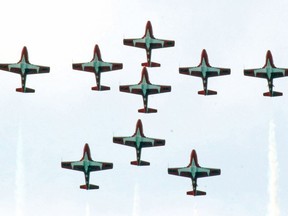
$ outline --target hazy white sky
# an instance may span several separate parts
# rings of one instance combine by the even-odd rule
[[[184,1],[143,1],[137,0],[111,1],[61,1],[11,0],[2,3],[1,16],[0,63],[13,63],[19,60],[22,47],[27,46],[29,52],[30,62],[51,67],[50,74],[28,76],[27,86],[36,89],[36,94],[22,94],[15,91],[20,85],[20,76],[0,70],[0,113],[1,117],[0,132],[1,147],[0,198],[0,213],[7,215],[24,216],[79,215],[132,216],[179,215],[184,216],[237,215],[288,215],[287,134],[288,108],[288,79],[274,80],[275,90],[283,92],[283,97],[273,98],[262,97],[262,93],[268,91],[267,81],[243,76],[243,69],[264,66],[266,50],[271,49],[276,67],[288,67],[288,45],[287,16],[288,3],[280,0],[273,1],[245,0],[237,2],[228,0]],[[153,51],[151,60],[161,63],[161,68],[148,68],[149,76],[152,83],[172,86],[172,92],[149,97],[149,106],[158,109],[158,114],[141,114],[136,111],[143,106],[141,96],[119,92],[119,85],[138,83],[142,69],[140,64],[146,60],[145,51],[123,45],[123,38],[142,37],[147,20],[152,22],[154,34],[158,38],[175,40],[176,47]],[[207,196],[201,197],[186,196],[186,191],[191,190],[191,181],[187,178],[176,177],[167,174],[167,167],[187,166],[192,148],[197,150],[200,165],[204,167],[221,168],[221,176],[199,179],[198,188],[207,192]],[[151,167],[136,167],[130,165],[130,161],[135,159],[135,149],[111,143],[113,136],[133,135],[137,119],[142,119],[145,136],[166,139],[166,147],[143,149],[142,159],[151,162]],[[84,183],[83,173],[61,169],[61,160],[77,160],[81,158],[83,147],[86,142],[90,145],[93,160],[114,162],[113,170],[91,173],[91,183],[101,186],[99,190],[89,191],[80,190],[79,185]],[[196,93],[203,88],[201,79],[182,75],[177,71],[180,66],[194,66],[199,64],[201,51],[206,48],[211,65],[231,68],[231,76],[209,79],[208,88],[219,92],[217,96],[204,97]],[[122,70],[102,74],[101,84],[110,86],[112,90],[105,92],[96,92],[89,89],[95,85],[95,75],[72,70],[72,63],[91,61],[95,43],[99,45],[103,61],[122,62],[124,66]]]

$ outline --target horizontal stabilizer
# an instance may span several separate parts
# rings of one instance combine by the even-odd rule
[[[106,86],[100,86],[100,88],[97,86],[95,86],[91,88],[91,90],[100,91],[110,90],[110,87]]]
[[[140,160],[138,164],[138,161],[131,161],[131,165],[144,166],[148,166],[151,164],[149,162],[143,161]]]
[[[198,90],[198,94],[205,95],[216,95],[217,93],[217,91],[209,90],[206,91],[206,92],[203,90],[199,91]]]
[[[202,195],[206,195],[206,192],[197,190],[195,192],[193,191],[189,191],[188,190],[187,195],[198,196]]]
[[[161,64],[153,62],[150,62],[150,64],[147,62],[140,64],[144,67],[160,67],[161,65]]]
[[[140,109],[139,108],[138,112],[143,113],[157,113],[157,109],[149,108],[147,108],[147,110],[144,108]]]
[[[83,189],[89,190],[94,189],[99,189],[99,186],[91,184],[89,184],[87,188],[87,185],[80,185],[80,188]]]
[[[17,88],[16,90],[17,92],[28,93],[33,93],[36,91],[34,89],[28,88],[23,89],[25,88]]]
[[[267,92],[263,93],[263,96],[275,97],[276,96],[282,96],[283,94],[284,93],[280,92],[273,91],[272,95],[270,92]]]

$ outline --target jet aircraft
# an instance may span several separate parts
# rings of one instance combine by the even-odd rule
[[[189,191],[188,190],[187,195],[199,196],[197,195],[206,195],[206,192],[197,190],[197,178],[213,176],[222,174],[220,169],[208,168],[204,168],[199,166],[196,151],[193,149],[191,154],[190,161],[189,165],[187,167],[175,168],[168,168],[168,174],[186,177],[191,178],[192,181],[193,191]]]
[[[245,69],[244,71],[244,75],[246,76],[250,76],[254,77],[263,78],[267,79],[268,82],[269,92],[267,92],[263,93],[263,96],[268,96],[273,97],[278,96],[282,96],[283,94],[284,93],[280,92],[273,91],[274,84],[273,86],[273,80],[274,78],[278,78],[286,76],[288,76],[288,69],[282,68],[277,68],[274,64],[272,55],[270,50],[268,50],[266,56],[266,61],[265,65],[261,68],[255,69]]]
[[[151,83],[149,80],[148,73],[146,67],[143,67],[142,72],[141,79],[139,83],[138,84],[130,85],[124,85],[119,87],[120,91],[130,93],[142,95],[143,99],[144,107],[143,109],[139,109],[138,112],[145,113],[153,113],[157,112],[157,109],[150,108],[149,109],[147,105],[148,103],[148,96],[152,94],[157,94],[161,93],[170,92],[171,90],[171,86],[158,85],[152,84]]]
[[[27,93],[34,93],[35,91],[34,89],[26,87],[26,79],[27,75],[33,74],[48,73],[50,72],[50,67],[36,65],[32,64],[29,62],[28,53],[26,46],[24,46],[22,50],[21,56],[20,60],[16,63],[8,64],[0,64],[0,70],[2,70],[18,74],[21,76],[21,80],[22,86],[21,88],[16,88],[17,93],[18,92]]]
[[[84,147],[83,154],[83,156],[80,161],[62,162],[61,164],[62,168],[70,169],[78,171],[84,172],[85,178],[85,184],[80,186],[81,189],[91,190],[92,189],[99,189],[99,186],[95,185],[89,183],[90,176],[90,172],[104,170],[113,168],[113,163],[101,162],[93,161],[91,155],[89,145],[86,143]]]
[[[180,67],[179,69],[179,73],[193,76],[200,77],[202,78],[203,86],[204,90],[198,91],[198,94],[205,95],[216,95],[218,91],[208,90],[207,88],[208,82],[208,78],[211,77],[217,76],[228,75],[230,74],[230,69],[226,68],[221,68],[213,67],[209,64],[207,52],[204,48],[201,55],[201,60],[200,64],[196,67]]]
[[[94,73],[96,78],[96,86],[91,88],[92,90],[101,91],[106,90],[110,90],[110,87],[106,86],[102,86],[100,85],[101,73],[110,71],[122,69],[123,68],[123,64],[121,63],[115,63],[105,62],[102,60],[100,50],[97,44],[96,44],[94,48],[94,53],[93,58],[90,62],[82,63],[76,63],[72,64],[73,69],[76,70],[84,71]]]
[[[142,38],[130,39],[124,39],[122,44],[135,47],[142,48],[146,50],[147,62],[143,63],[142,62],[142,66],[151,67],[160,67],[160,65],[159,63],[151,62],[152,49],[162,48],[169,47],[174,47],[175,43],[173,40],[168,40],[158,39],[154,37],[153,32],[152,26],[150,21],[148,21],[146,25],[145,32],[144,36]]]
[[[151,147],[164,146],[165,144],[165,140],[145,137],[144,133],[143,132],[143,128],[141,120],[140,119],[137,121],[135,133],[131,136],[125,137],[113,137],[113,142],[116,143],[128,146],[133,147],[136,149],[136,154],[137,160],[135,161],[131,161],[131,165],[143,166],[147,166],[151,163],[144,161],[141,160],[141,152],[142,148]]]

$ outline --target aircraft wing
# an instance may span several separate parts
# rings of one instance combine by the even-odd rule
[[[142,95],[143,93],[141,86],[142,85],[135,84],[137,85],[123,85],[119,87],[119,89],[120,91],[129,93],[138,94]]]
[[[173,47],[175,44],[175,42],[171,40],[155,39],[151,39],[149,45],[151,49],[162,48],[169,47]],[[126,45],[141,48],[145,48],[147,47],[145,39],[141,38],[137,38],[139,39],[125,39],[123,40],[123,44]]]
[[[207,177],[212,176],[219,175],[221,174],[221,170],[219,169],[210,168],[206,168],[198,167],[196,173],[195,178]],[[180,168],[168,168],[168,174],[170,174],[185,177],[192,177],[192,173],[191,172],[190,167],[182,167]]]
[[[29,67],[25,69],[27,75],[28,74],[32,74],[45,73],[49,73],[50,71],[50,67],[36,65],[30,64],[26,66]]]
[[[244,70],[244,74],[245,76],[249,76],[261,78],[268,78],[268,74],[265,68],[260,68],[256,69],[246,69]],[[272,69],[275,71],[271,72],[271,78],[278,78],[286,76],[288,76],[288,69],[280,68],[274,68]]]
[[[124,39],[123,42],[124,45],[136,47],[141,48],[146,48],[146,46],[145,42],[142,38],[139,38],[135,39]]]
[[[136,145],[136,141],[132,138],[134,137],[129,136],[131,137],[113,137],[113,142],[118,144],[127,145],[125,146],[135,147]]]
[[[113,163],[101,162],[94,161],[90,161],[89,164],[89,169],[91,172],[96,171],[111,169],[113,168]]]
[[[258,68],[260,69],[246,69],[244,70],[244,74],[245,76],[249,76],[261,78],[267,78],[267,74],[266,71],[263,70],[263,72],[261,72],[262,68]]]
[[[151,49],[163,48],[168,47],[174,47],[175,43],[175,41],[170,40],[156,39],[152,39],[151,43],[150,45]]]
[[[111,169],[113,168],[113,163],[100,162],[94,161],[89,161],[89,171],[93,172],[94,171],[98,171],[102,170]],[[73,161],[69,162],[62,162],[61,164],[62,168],[70,169],[78,171],[80,171],[84,172],[85,170],[82,161]]]
[[[150,84],[147,90],[147,93],[148,95],[161,93],[170,92],[171,92],[171,86],[158,85]]]
[[[161,139],[159,139],[144,137],[146,138],[141,138],[143,139],[141,143],[143,148],[145,147],[149,147],[164,146],[165,144],[165,140]]]
[[[142,89],[142,85],[141,84],[137,84],[135,85],[124,85],[119,87],[120,91],[130,93],[144,95],[145,95],[145,92],[147,96],[148,95],[161,93],[170,92],[171,90],[171,86],[158,85],[150,84],[145,88],[147,89]]]
[[[206,77],[212,77],[216,76],[229,75],[231,72],[232,71],[228,68],[221,68],[211,67],[207,67],[207,71],[204,73],[206,73]],[[203,77],[202,68],[200,67],[183,67],[179,68],[179,74],[184,74],[199,77]]]
[[[185,169],[187,169],[187,167],[182,167],[180,168],[168,168],[168,174],[174,175],[178,176],[187,177],[191,178],[192,176],[190,171]]]
[[[109,71],[118,70],[123,68],[123,64],[121,63],[107,63],[109,64],[105,66],[101,66],[100,69],[101,72],[105,72]]]
[[[93,72],[95,71],[94,67],[90,66],[92,67],[85,67],[84,65],[87,63],[73,63],[72,66],[73,69],[76,70],[85,71],[89,72]],[[82,66],[83,65],[83,68]]]
[[[197,170],[196,176],[197,178],[206,177],[212,176],[219,175],[221,174],[221,170],[219,169],[209,168],[205,168],[199,167]]]
[[[10,72],[8,66],[8,64],[0,64],[0,70],[2,70]]]
[[[50,67],[36,65],[30,64],[26,64],[25,69],[25,73],[28,74],[48,73],[50,72]],[[18,74],[22,74],[21,68],[19,64],[17,63],[15,64],[0,64],[0,70],[4,70],[10,72],[16,73]]]
[[[112,63],[102,62],[95,66],[93,63],[94,62],[88,62],[86,63],[78,63],[72,64],[72,68],[75,70],[77,70],[89,72],[105,72],[122,69],[123,68],[123,64],[121,63]]]
[[[143,136],[141,141],[142,147],[152,147],[161,146],[165,145],[165,140],[152,138],[144,137]],[[131,137],[113,137],[113,142],[116,143],[132,147],[135,147],[136,145],[136,143],[135,138],[130,136]]]
[[[78,171],[80,171],[84,172],[84,167],[82,163],[80,162],[82,161],[72,161],[68,162],[61,162],[61,167],[63,168],[70,169]]]

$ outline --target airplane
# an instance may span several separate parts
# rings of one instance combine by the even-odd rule
[[[147,107],[148,101],[148,96],[152,94],[157,94],[161,93],[170,92],[171,90],[171,86],[158,85],[152,84],[151,83],[149,79],[148,74],[146,67],[143,67],[142,72],[141,79],[139,83],[138,84],[130,85],[123,85],[119,87],[119,89],[120,91],[130,93],[142,95],[143,98],[144,108],[138,110],[138,112],[143,113],[156,113],[157,111],[157,109],[149,108]]]
[[[284,93],[280,92],[273,91],[274,84],[273,86],[273,80],[274,78],[278,78],[286,76],[288,76],[288,69],[282,68],[277,68],[274,64],[272,55],[270,50],[268,50],[266,56],[266,61],[265,65],[261,68],[255,69],[244,69],[244,75],[246,76],[250,76],[254,77],[263,78],[267,79],[268,82],[269,92],[267,92],[263,93],[263,96],[275,97],[276,96],[282,96],[283,94]]]
[[[128,39],[124,39],[122,44],[135,47],[142,48],[146,50],[147,62],[143,63],[142,62],[142,66],[149,67],[160,67],[160,65],[159,63],[151,62],[152,49],[163,48],[170,47],[174,47],[175,43],[176,42],[172,40],[168,40],[158,39],[154,37],[153,32],[152,26],[150,21],[148,21],[146,25],[145,32],[144,36],[142,38]]]
[[[101,162],[93,161],[91,155],[90,149],[88,144],[86,143],[84,147],[83,153],[83,157],[78,161],[62,162],[61,164],[62,168],[70,169],[78,171],[84,172],[85,178],[85,184],[80,186],[81,189],[91,190],[92,189],[99,189],[99,186],[95,185],[89,183],[90,176],[90,172],[104,170],[113,168],[113,163]]]
[[[0,64],[0,70],[2,70],[18,74],[21,76],[21,80],[22,86],[21,88],[16,88],[17,93],[18,92],[27,93],[34,93],[35,91],[34,89],[26,87],[26,81],[27,75],[33,74],[48,73],[50,72],[50,67],[35,65],[30,63],[29,60],[28,55],[28,51],[26,46],[24,46],[22,50],[21,56],[20,60],[16,63],[8,64]]]
[[[198,94],[203,95],[216,95],[218,91],[208,90],[207,88],[208,82],[208,78],[211,77],[217,76],[228,75],[230,74],[230,69],[226,68],[221,68],[213,67],[209,64],[207,52],[204,48],[202,51],[200,64],[196,67],[180,67],[179,69],[179,73],[182,74],[194,76],[203,78],[202,79],[203,85],[204,90],[198,91]]]
[[[100,50],[98,45],[96,44],[94,48],[94,53],[93,58],[90,62],[82,63],[76,63],[72,64],[72,68],[75,70],[77,70],[89,72],[94,73],[96,78],[96,83],[97,85],[91,88],[91,90],[102,91],[106,90],[110,90],[110,87],[106,86],[102,86],[100,85],[101,73],[110,71],[122,69],[123,68],[123,64],[121,63],[115,63],[105,62],[102,60]]]
[[[189,165],[187,167],[175,168],[168,168],[168,174],[174,175],[191,178],[192,181],[193,191],[189,191],[188,190],[187,195],[199,196],[200,195],[206,195],[206,192],[198,190],[197,189],[197,178],[213,176],[222,174],[220,169],[208,168],[204,168],[199,166],[196,151],[193,149],[191,154],[190,161]]]
[[[144,166],[149,166],[150,164],[151,163],[141,160],[141,152],[142,148],[151,147],[164,146],[165,144],[165,140],[145,137],[145,136],[143,132],[143,128],[142,123],[140,119],[138,119],[135,132],[132,136],[124,137],[113,137],[113,142],[115,143],[133,147],[136,149],[136,154],[137,160],[135,161],[131,161],[131,165]]]

